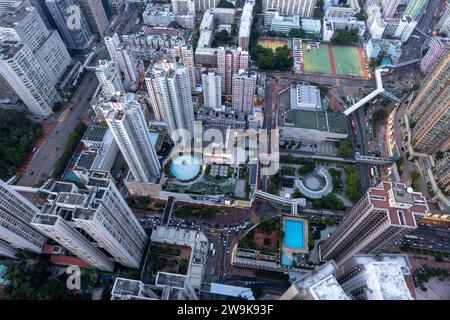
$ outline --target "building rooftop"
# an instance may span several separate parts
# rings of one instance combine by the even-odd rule
[[[421,193],[412,191],[408,192],[405,184],[388,182],[383,182],[377,187],[373,187],[369,189],[369,202],[377,208],[381,208],[386,209],[389,214],[389,218],[392,224],[401,224],[412,228],[416,228],[415,216],[420,216],[427,215],[429,212],[427,202],[425,198]],[[407,196],[402,192],[398,194],[398,189],[403,189],[407,193],[411,196]]]
[[[287,114],[285,122],[285,126],[293,126],[298,128],[313,129],[330,132],[336,133],[347,134],[347,128],[346,119],[345,115],[341,113],[321,111],[294,110],[296,109],[287,111]]]
[[[370,262],[366,267],[366,283],[368,289],[366,293],[369,300],[412,300],[412,298],[403,276],[399,263],[395,262]]]
[[[226,285],[218,283],[211,283],[210,292],[211,294],[215,294],[220,295],[232,297],[244,297],[248,299],[246,300],[255,300],[253,293],[251,289],[246,287],[242,287],[229,285]]]
[[[380,256],[358,254],[358,255],[355,256],[356,261],[361,264],[366,265],[367,265],[372,262],[397,262],[400,266],[401,270],[404,275],[411,275],[411,270],[410,272],[411,267],[408,259],[406,255],[400,254],[384,254]]]
[[[310,287],[309,290],[311,294],[317,300],[349,300],[349,297],[345,293],[333,275],[326,276],[327,277]]]
[[[212,31],[212,28],[214,24],[214,17],[211,11],[210,10],[206,10],[201,21],[199,29],[201,33],[202,32],[206,30]]]
[[[333,261],[329,261],[321,266],[307,273],[294,282],[294,284],[299,292],[306,290],[317,300],[349,300],[348,296],[345,293],[341,287],[337,282],[334,276],[334,272],[336,271],[336,265]]]
[[[89,169],[91,168],[97,156],[97,152],[95,151],[83,150],[79,158],[74,167],[74,170],[78,170]]]
[[[253,8],[256,2],[247,0],[243,7],[240,21],[239,32],[239,38],[244,37],[249,37],[251,29],[251,26],[253,18],[252,16],[253,14]]]
[[[101,126],[97,125],[92,125],[87,128],[87,129],[82,139],[83,140],[92,141],[96,141],[100,142],[102,141],[104,136],[108,130],[108,127]]]
[[[73,193],[61,192],[58,196],[56,200],[57,204],[73,206],[81,206],[85,203],[87,196],[84,194]]]
[[[317,87],[313,86],[305,85],[291,85],[291,109],[299,109],[316,110],[321,111],[321,102],[320,91]]]
[[[36,10],[32,7],[26,7],[24,4],[20,3],[17,5],[11,6],[2,13],[0,13],[0,27],[8,28],[12,28],[18,24],[27,14],[33,10]]]

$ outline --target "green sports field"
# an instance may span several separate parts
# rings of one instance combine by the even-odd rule
[[[359,52],[357,47],[343,46],[333,46],[332,49],[334,59],[336,74],[339,75],[350,75],[362,77],[364,76],[364,74],[361,63],[360,56]]]
[[[271,48],[274,53],[278,47],[283,47],[284,45],[288,45],[288,41],[286,40],[275,40],[263,39],[259,39],[256,44],[265,48]]]
[[[303,45],[303,64],[304,68],[303,71],[307,73],[318,73],[331,74],[331,66],[329,57],[328,48],[326,45],[320,45],[320,49],[315,48],[310,51],[307,51],[307,46],[305,42]]]
[[[334,75],[355,76],[368,78],[368,71],[365,67],[366,62],[361,48],[353,46],[330,46],[322,43],[319,50],[315,47],[311,50],[307,52],[307,44],[303,42],[303,72],[308,73],[316,73]]]

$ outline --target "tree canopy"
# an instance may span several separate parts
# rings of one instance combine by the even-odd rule
[[[37,139],[41,137],[42,133],[41,124],[33,122],[23,114],[10,110],[0,110],[0,178],[6,178],[16,173],[18,168],[22,165],[25,160],[27,154],[33,146]]]
[[[305,33],[303,29],[299,28],[294,28],[289,31],[289,37],[294,38],[303,38],[305,35]]]
[[[360,182],[358,174],[355,167],[356,166],[348,165],[345,168],[346,175],[347,185],[346,193],[348,197],[352,202],[356,202],[360,197]]]
[[[50,264],[47,257],[38,257],[31,260],[28,259],[16,264],[11,264],[8,266],[8,270],[5,276],[6,279],[11,281],[11,285],[5,288],[5,299],[10,300],[65,300],[73,298],[70,292],[65,285],[65,282],[50,277],[51,273],[49,270]]]
[[[226,0],[220,0],[216,7],[219,8],[235,8],[235,6],[230,2]]]
[[[287,46],[277,48],[275,54],[271,49],[260,46],[253,47],[251,51],[251,55],[255,58],[259,68],[265,70],[273,70],[286,71],[290,70],[293,62],[292,57],[290,57],[289,50]]]
[[[353,148],[350,139],[346,139],[339,142],[339,152],[344,156],[350,157],[353,153]]]
[[[318,209],[322,208],[325,209],[336,210],[341,211],[345,210],[345,207],[343,202],[333,193],[328,193],[328,194],[319,199],[317,199],[313,200],[313,208]]]
[[[358,29],[353,28],[349,29],[348,27],[344,27],[346,28],[335,31],[330,41],[334,44],[346,44],[353,43],[358,41]]]

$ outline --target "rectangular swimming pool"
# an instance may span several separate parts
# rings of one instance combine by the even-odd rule
[[[285,247],[289,248],[300,249],[304,249],[304,221],[290,220],[286,219],[284,223],[285,228],[284,233],[284,243]]]

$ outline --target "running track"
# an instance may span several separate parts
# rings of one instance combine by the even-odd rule
[[[330,64],[331,69],[331,73],[332,75],[336,75],[336,70],[334,58],[332,50],[332,46],[327,45],[328,52]]]

